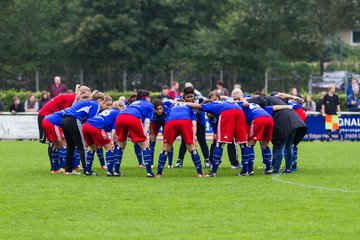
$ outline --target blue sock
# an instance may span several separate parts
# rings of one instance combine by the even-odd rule
[[[298,151],[298,146],[295,146],[294,144],[293,151],[293,160],[292,165],[294,166],[295,165],[296,166],[297,165]]]
[[[92,168],[94,157],[94,152],[90,150],[89,150],[86,155],[86,171],[90,173],[92,173]]]
[[[113,174],[114,162],[115,161],[113,152],[111,150],[107,150],[105,154],[106,154],[107,170],[109,173]]]
[[[173,164],[173,147],[171,147],[171,149],[169,153],[168,154],[168,165],[172,166]]]
[[[223,145],[221,144],[217,144],[215,148],[214,147],[213,156],[212,169],[212,173],[216,173],[218,168],[220,164],[221,159],[223,151]]]
[[[60,166],[61,168],[65,168],[66,160],[66,147],[61,147],[60,150]]]
[[[191,156],[194,164],[196,168],[198,174],[203,174],[201,161],[200,158],[200,157],[196,150],[195,150],[191,152]]]
[[[254,154],[254,150],[253,146],[247,146],[248,150],[247,149],[248,153],[248,170],[249,172],[253,171],[254,159],[255,158]]]
[[[154,162],[154,159],[155,147],[156,141],[151,141],[150,144],[151,156],[152,162],[152,166]]]
[[[248,149],[245,145],[241,145],[241,155],[242,161],[241,159],[242,168],[242,172],[247,172],[249,171],[248,167],[249,163],[249,156]]]
[[[59,170],[60,166],[60,156],[59,149],[58,149],[54,147],[52,151],[51,158],[52,156],[52,164],[53,166],[52,165],[53,170]]]
[[[163,169],[166,162],[166,160],[168,153],[166,151],[162,151],[159,156],[158,163],[158,170],[157,174],[162,174]]]
[[[102,147],[99,147],[96,152],[99,159],[100,165],[101,166],[105,166],[104,151]]]
[[[264,163],[266,167],[265,166],[265,171],[266,171],[270,170],[271,166],[271,158],[272,160],[270,148],[268,146],[264,148],[262,147],[261,147],[263,162]]]
[[[143,165],[142,158],[142,153],[141,148],[136,142],[134,145],[134,149],[138,162],[139,165]]]
[[[114,154],[115,170],[116,173],[120,173],[120,167],[121,163],[124,150],[125,149],[123,149],[118,146],[119,147],[116,147]]]
[[[143,154],[145,165],[147,172],[153,174],[152,172],[151,165],[152,165],[151,162],[151,152],[150,148],[145,148],[141,151],[143,151]]]

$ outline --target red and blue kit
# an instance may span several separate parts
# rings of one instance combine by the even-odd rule
[[[305,122],[307,117],[306,114],[306,113],[302,108],[299,102],[295,101],[290,99],[288,102],[288,105],[291,105],[293,108],[295,112],[296,112],[303,122]]]
[[[232,143],[234,139],[238,143],[242,143],[246,142],[246,121],[243,110],[238,104],[234,102],[220,101],[215,101],[202,105],[202,108],[205,112],[209,112],[215,116],[219,116],[218,121],[217,134],[216,138],[217,142],[228,143]]]
[[[75,101],[75,93],[69,93],[67,94],[63,94],[59,95],[52,99],[39,111],[38,115],[41,116],[46,116],[61,110],[63,110],[73,105]]]
[[[61,121],[64,114],[64,111],[62,110],[49,115],[45,117],[45,118],[42,122],[42,126],[47,138],[50,142],[57,141],[59,141],[65,139],[63,132],[60,126],[61,125]]]
[[[192,121],[196,121],[196,117],[192,108],[185,103],[174,103],[169,109],[165,123],[165,127],[163,133],[164,143],[172,144],[178,136],[181,136],[186,144],[191,144],[195,143],[194,133],[193,130]]]
[[[124,110],[119,114],[116,120],[116,133],[118,137],[118,142],[125,142],[130,132],[132,142],[144,142],[147,138],[143,130],[143,124],[146,118],[147,119],[151,120],[153,116],[154,112],[154,108],[152,104],[145,100],[140,99],[132,103]]]
[[[94,117],[89,119],[83,126],[82,130],[87,147],[93,144],[97,146],[103,146],[108,144],[112,141],[107,133],[112,131],[115,127],[116,119],[120,112],[120,110],[116,109],[107,109],[100,113]]]
[[[250,140],[263,141],[271,141],[272,139],[273,130],[274,126],[274,122],[273,119],[269,113],[268,113],[262,108],[257,104],[253,103],[249,103],[249,106],[245,107],[243,106],[243,102],[238,102],[239,106],[241,106],[245,114],[246,120],[248,125],[247,129],[247,133],[248,141]]]

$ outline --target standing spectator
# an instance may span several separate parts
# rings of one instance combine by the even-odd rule
[[[181,94],[179,90],[179,83],[176,81],[175,80],[172,84],[172,86],[170,90],[169,89],[168,93],[171,97],[173,99],[178,98]]]
[[[312,101],[312,99],[310,95],[307,95],[306,100],[302,105],[303,110],[307,112],[312,112],[316,111],[316,105],[314,101]]]
[[[241,89],[242,85],[241,87],[241,84],[237,83],[235,85],[234,83],[233,89]]]
[[[43,108],[43,106],[50,101],[50,97],[48,92],[46,91],[42,91],[41,97],[39,105],[39,110]]]
[[[229,92],[228,91],[224,86],[224,82],[222,80],[218,80],[217,82],[216,80],[216,87],[215,91],[221,96],[229,96]]]
[[[321,98],[316,104],[316,111],[321,112],[322,104],[324,97],[327,93],[326,91],[322,91],[321,94]]]
[[[346,92],[347,95],[354,94],[352,93],[359,92],[359,84],[357,80],[358,79],[353,78],[350,85],[349,86]]]
[[[54,84],[50,87],[50,92],[51,98],[53,98],[61,93],[63,93],[67,91],[67,87],[63,84],[61,82],[61,78],[59,76],[55,76],[54,80]]]
[[[14,96],[12,100],[12,103],[9,108],[9,112],[11,112],[13,114],[17,114],[19,112],[24,112],[25,110],[24,111],[24,106],[21,102],[18,96]]]
[[[346,100],[346,106],[348,107],[348,111],[360,111],[360,101],[358,88],[360,87],[356,86],[352,89],[354,90],[352,94],[347,95]]]
[[[25,102],[24,106],[25,112],[38,112],[39,110],[39,104],[34,94],[31,94]]]
[[[167,101],[171,99],[173,99],[172,96],[169,95],[169,87],[167,85],[163,85],[162,87],[162,91],[160,95],[156,98],[159,99],[163,102]]]
[[[330,84],[329,88],[329,92],[324,96],[322,106],[321,112],[324,117],[325,117],[325,129],[327,130],[329,138],[330,139],[327,140],[332,141],[332,130],[336,130],[338,134],[339,140],[342,141],[342,137],[339,125],[339,118],[341,115],[339,100],[338,96],[335,93],[335,85],[331,84]]]

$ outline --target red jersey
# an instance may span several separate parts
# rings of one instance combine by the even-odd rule
[[[58,111],[65,109],[72,106],[75,100],[75,93],[69,93],[67,94],[63,94],[59,95],[52,99],[46,104],[44,106],[39,112],[38,115],[41,116],[46,116]]]

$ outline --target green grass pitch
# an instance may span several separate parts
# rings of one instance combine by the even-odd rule
[[[301,143],[299,149],[299,170],[294,174],[264,175],[257,168],[254,176],[244,177],[235,177],[236,170],[231,170],[225,149],[222,165],[218,172],[218,178],[197,178],[189,153],[186,156],[184,169],[165,169],[163,178],[149,179],[145,177],[145,170],[137,168],[135,157],[131,142],[127,147],[123,157],[122,172],[127,176],[120,178],[107,178],[105,170],[97,170],[99,166],[96,156],[94,169],[102,175],[89,177],[70,175],[50,174],[46,152],[46,146],[34,141],[0,141],[0,239],[358,239],[360,232],[360,175],[359,142],[321,142]],[[257,145],[255,167],[261,164],[261,156]],[[161,143],[157,144],[156,159],[159,152]],[[175,153],[176,158],[179,144],[176,142]]]

